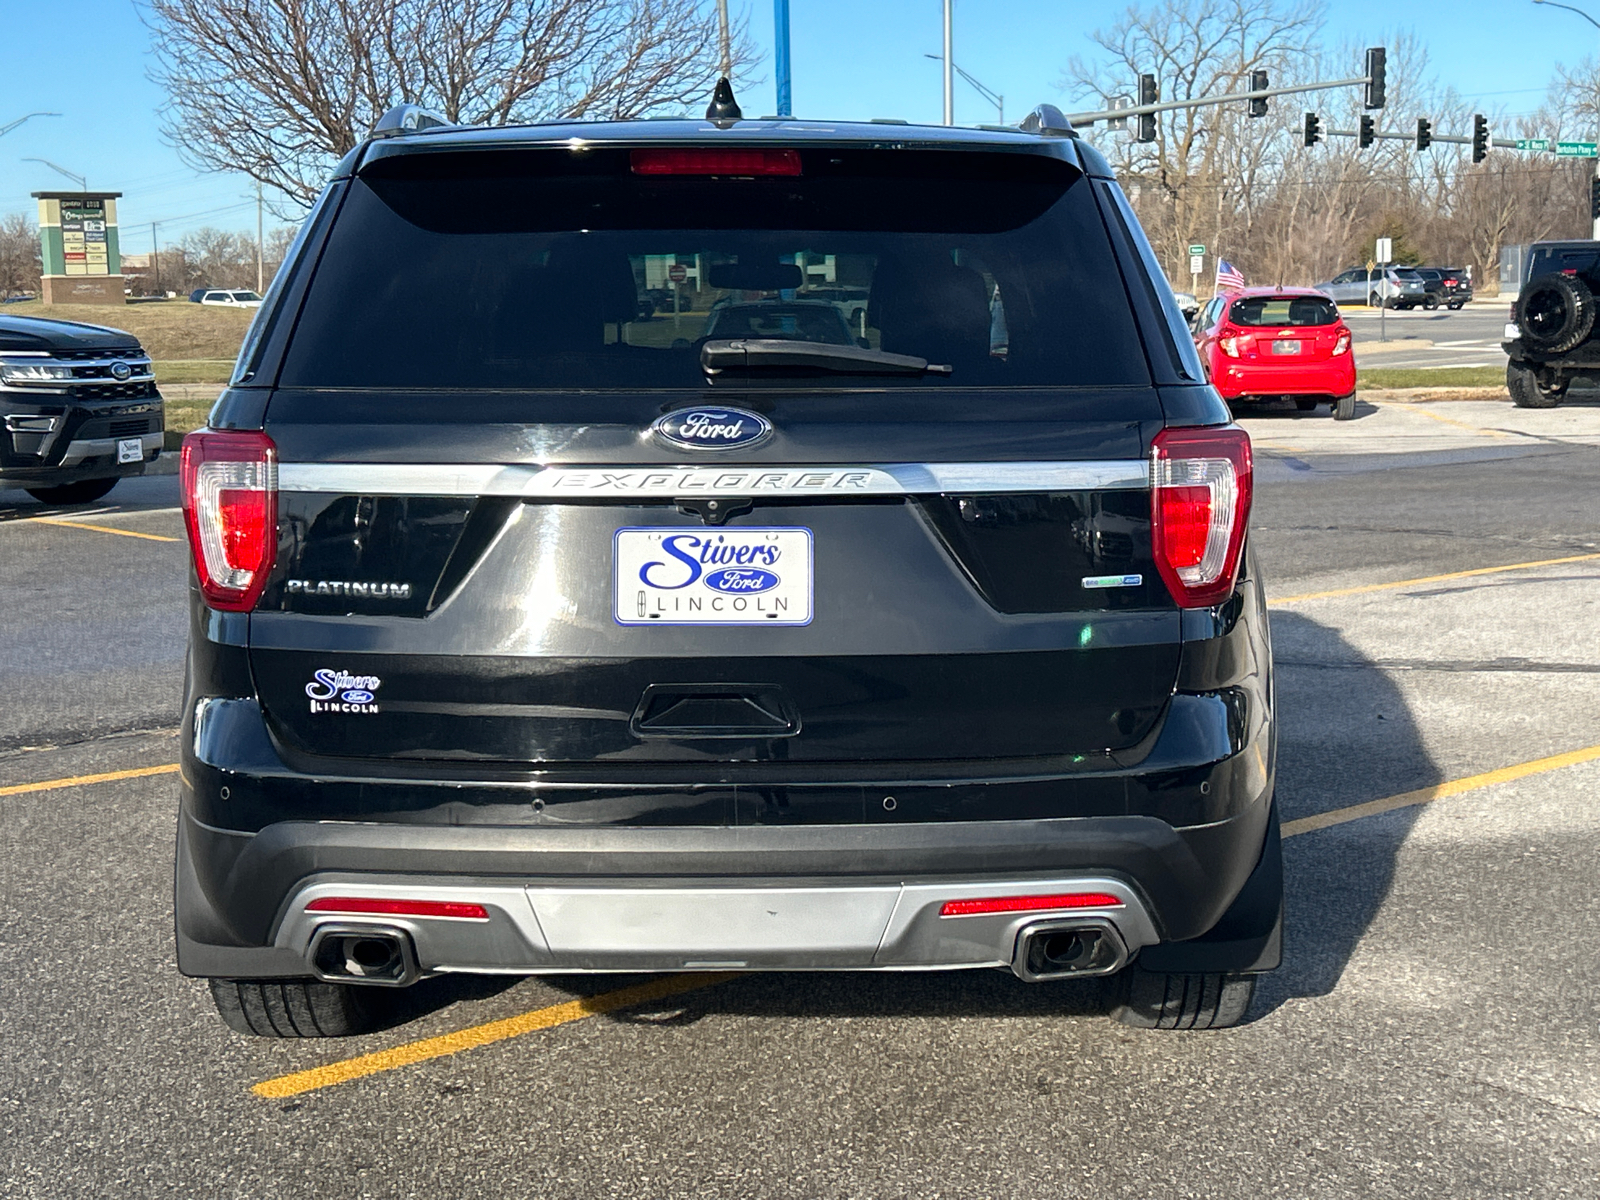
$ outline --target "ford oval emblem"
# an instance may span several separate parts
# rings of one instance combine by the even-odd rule
[[[701,407],[676,411],[662,416],[653,423],[651,430],[656,437],[674,446],[700,450],[719,450],[751,447],[764,441],[773,434],[773,426],[764,416],[741,409]]]
[[[756,594],[766,592],[778,586],[780,579],[776,574],[762,569],[745,567],[732,567],[713,571],[704,576],[704,585],[720,592],[734,594]]]
[[[354,704],[368,704],[373,702],[374,696],[372,692],[359,689],[351,689],[342,693],[342,700],[347,703]]]
[[[126,363],[118,360],[110,365],[109,372],[113,378],[119,381],[126,381],[132,376],[132,368]]]

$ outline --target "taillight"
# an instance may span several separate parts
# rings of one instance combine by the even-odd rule
[[[1332,351],[1332,356],[1339,356],[1349,352],[1351,345],[1351,333],[1347,330],[1342,330],[1338,335],[1336,342]]]
[[[180,471],[183,509],[199,585],[208,606],[227,611],[250,611],[260,597],[275,558],[277,535],[277,450],[265,432],[200,430],[188,435],[183,441]]]
[[[630,159],[632,173],[639,175],[672,175],[745,177],[764,176],[799,176],[801,172],[801,156],[793,149],[732,148],[662,148],[632,150]]]
[[[1252,498],[1253,480],[1249,436],[1236,426],[1168,429],[1156,435],[1152,449],[1152,540],[1157,570],[1180,607],[1206,607],[1227,600],[1235,587]]]
[[[1240,338],[1233,336],[1221,337],[1218,343],[1224,354],[1230,357],[1240,357]]]

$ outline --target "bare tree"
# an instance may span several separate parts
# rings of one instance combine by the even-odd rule
[[[13,214],[0,221],[0,298],[23,292],[37,293],[40,287],[41,267],[41,246],[38,228],[22,214]]]
[[[240,171],[305,206],[315,196],[334,162],[355,146],[378,116],[397,103],[420,103],[459,123],[500,125],[557,117],[623,118],[686,111],[711,91],[720,55],[715,7],[700,0],[144,0],[157,62],[155,78],[168,92],[163,131],[189,162],[201,168]],[[743,26],[733,32],[736,70],[753,58]]]

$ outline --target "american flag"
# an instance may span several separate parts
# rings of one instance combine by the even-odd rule
[[[1219,259],[1217,263],[1215,287],[1217,292],[1243,289],[1246,285],[1246,280],[1242,273],[1229,262]]]

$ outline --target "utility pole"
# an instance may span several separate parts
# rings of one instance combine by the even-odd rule
[[[257,251],[256,255],[257,275],[257,286],[256,291],[259,296],[264,293],[264,268],[263,217],[262,184],[257,180],[256,189],[257,211]]]
[[[774,60],[776,80],[777,116],[782,117],[792,117],[789,0],[774,0],[775,48]]]
[[[953,0],[944,0],[943,11],[943,125],[954,126],[954,113],[953,102],[954,90],[953,45]]]
[[[164,292],[160,284],[159,249],[157,234],[157,228],[158,222],[152,220],[151,224],[152,234],[152,264],[155,276],[156,292],[164,297]]]
[[[1582,17],[1600,31],[1600,22],[1583,10],[1570,5],[1558,3],[1553,0],[1534,0],[1534,3],[1545,4],[1551,7],[1564,9]],[[1596,207],[1591,199],[1592,237],[1600,241],[1600,212],[1595,211]],[[1591,186],[1591,194],[1600,193],[1600,156],[1596,157],[1595,181]],[[1596,140],[1600,143],[1600,86],[1597,86],[1597,129]]]

